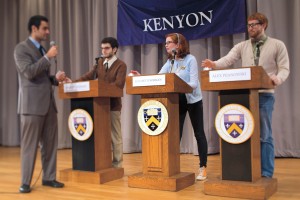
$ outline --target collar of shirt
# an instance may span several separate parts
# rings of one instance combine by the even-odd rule
[[[117,58],[115,55],[109,60],[105,59],[105,62],[104,60],[103,65],[106,63],[108,63],[108,68],[110,68],[113,63],[117,60]]]
[[[29,39],[37,48],[38,50],[40,48],[41,44],[35,40],[30,36],[29,35]],[[46,54],[44,56],[49,62],[49,59]],[[44,52],[45,53],[45,50],[43,50]]]
[[[268,35],[263,34],[265,35],[263,35],[259,38],[255,39],[251,39],[251,41],[253,48],[255,47],[257,43],[261,43],[260,46],[262,46],[264,44],[268,37],[266,36]]]
[[[30,36],[29,38],[32,42],[37,48],[38,50],[40,48],[41,44],[35,40]]]

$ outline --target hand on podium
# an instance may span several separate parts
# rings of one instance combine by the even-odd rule
[[[65,79],[60,83],[72,83],[72,81],[69,77],[65,77]]]
[[[281,84],[283,82],[281,78],[273,74],[273,75],[270,76],[271,80],[272,80],[274,85],[277,86]]]
[[[203,70],[210,70],[216,67],[216,66],[215,62],[209,59],[206,59],[202,61],[201,66],[204,67]]]
[[[60,71],[60,69],[56,74],[55,76],[58,82],[61,83],[69,83],[73,81],[68,77],[66,75],[64,71]]]
[[[127,75],[130,76],[137,76],[141,75],[138,71],[134,70],[131,70],[129,74]]]

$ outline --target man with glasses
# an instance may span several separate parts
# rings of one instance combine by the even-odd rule
[[[242,66],[262,66],[273,82],[274,86],[278,86],[286,80],[289,74],[289,59],[287,49],[282,41],[269,37],[264,33],[268,26],[268,20],[264,14],[256,13],[248,17],[248,32],[250,39],[242,42],[234,46],[227,55],[216,61],[206,59],[202,61],[202,67],[213,68],[224,68],[228,67],[238,60],[242,59]],[[274,172],[274,145],[272,133],[272,113],[275,100],[274,97],[274,89],[270,89],[266,90],[259,90],[260,126],[261,156],[261,169],[262,177],[272,177]]]
[[[105,81],[111,84],[113,84],[122,89],[124,88],[127,68],[126,64],[121,60],[116,57],[117,50],[119,45],[117,40],[112,37],[105,37],[101,42],[101,50],[102,54],[101,58],[97,59],[97,64],[88,72],[75,81],[83,81],[95,79],[97,78]],[[123,146],[121,128],[121,107],[122,109],[121,97],[110,97],[111,128],[111,132],[113,152],[113,159],[112,163],[113,167],[122,167],[123,157]]]

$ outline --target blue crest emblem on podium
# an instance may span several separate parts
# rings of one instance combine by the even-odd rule
[[[76,140],[83,141],[87,140],[92,135],[93,131],[93,121],[89,113],[86,111],[82,109],[74,109],[70,114],[68,120],[68,126],[71,134]]]
[[[155,108],[146,108],[143,110],[144,116],[144,121],[146,125],[151,131],[155,131],[159,126],[161,121],[162,116],[161,115],[161,108],[153,107]]]
[[[251,111],[242,105],[238,104],[227,104],[220,109],[216,116],[215,121],[215,126],[218,133],[221,138],[225,141],[232,144],[238,144],[242,143],[246,141],[250,138],[253,133],[255,124],[254,123],[254,119],[252,115]]]
[[[86,117],[75,117],[73,118],[74,122],[74,127],[79,135],[82,136],[86,133],[87,126]]]
[[[244,114],[224,114],[224,127],[225,127],[227,132],[231,137],[235,138],[239,137],[242,133],[243,132],[245,123],[244,118]]]
[[[148,135],[153,136],[161,134],[165,129],[167,127],[168,121],[168,113],[165,107],[161,102],[154,100],[149,100],[144,103],[141,106],[138,112],[137,119],[138,119],[138,123],[143,132],[144,133]]]

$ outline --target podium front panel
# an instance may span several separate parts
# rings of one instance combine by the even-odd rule
[[[73,170],[91,171],[95,171],[95,159],[94,154],[95,156],[94,137],[94,133],[92,133],[92,134],[89,139],[88,139],[84,141],[80,141],[72,137],[72,156]],[[93,98],[79,98],[77,99],[71,99],[71,111],[72,111],[76,109],[83,109],[89,113],[93,120],[94,122],[93,115],[94,117],[93,104]]]
[[[179,104],[178,94],[174,93],[174,94],[167,93],[165,94],[150,94],[142,95],[141,104],[142,104],[150,100],[154,100],[158,101],[163,104],[166,108],[169,116],[168,124],[165,130],[160,134],[155,136],[151,136],[145,133],[142,133],[142,141],[143,163],[143,174],[151,176],[158,176],[169,177],[180,173],[180,168],[179,129],[179,115],[178,102]]]
[[[222,180],[248,181],[252,181],[251,156],[251,138],[246,141],[240,144],[231,144],[221,139],[222,167]],[[224,91],[221,91],[219,95],[220,101],[220,108],[229,104],[239,104],[244,106],[250,110],[249,97],[250,93],[249,90],[228,90]]]

